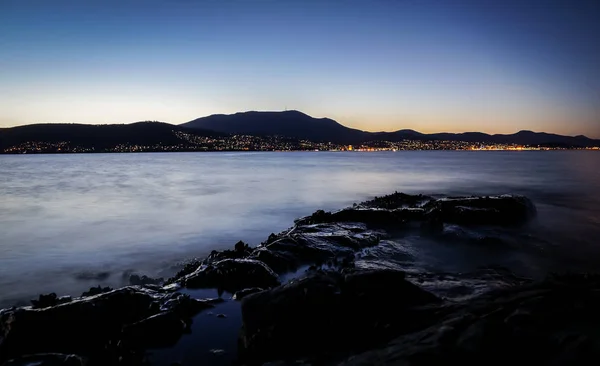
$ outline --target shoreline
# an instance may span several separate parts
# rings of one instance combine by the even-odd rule
[[[14,156],[15,155],[83,155],[106,154],[132,154],[155,153],[246,153],[254,153],[261,152],[266,153],[275,152],[282,153],[305,152],[351,153],[368,153],[387,152],[394,153],[410,151],[411,152],[420,152],[433,151],[438,152],[442,151],[451,152],[521,152],[543,151],[545,152],[554,151],[600,151],[600,148],[527,148],[525,149],[412,149],[390,150],[360,150],[358,149],[349,151],[343,150],[315,150],[311,149],[305,150],[196,150],[182,151],[178,150],[168,151],[110,151],[88,152],[13,152],[0,152],[0,155]]]
[[[144,276],[130,276],[131,285],[116,290],[96,287],[76,298],[42,295],[28,307],[4,309],[0,311],[0,362],[26,355],[45,353],[61,353],[41,356],[41,360],[72,362],[80,357],[90,364],[142,364],[149,350],[173,348],[199,318],[222,304],[240,303],[242,329],[239,339],[239,347],[232,359],[237,363],[251,365],[284,359],[311,360],[315,362],[361,364],[350,358],[360,350],[367,353],[364,359],[398,335],[423,332],[468,305],[461,295],[466,283],[500,281],[505,291],[518,293],[523,289],[541,285],[502,270],[492,268],[471,278],[456,276],[456,287],[445,293],[436,293],[425,286],[423,278],[361,258],[359,253],[383,246],[393,230],[417,230],[425,235],[437,232],[447,224],[472,226],[485,225],[520,226],[536,215],[536,209],[527,198],[520,196],[441,198],[394,193],[333,212],[318,211],[295,221],[294,227],[273,235],[253,249],[240,240],[232,250],[214,251],[205,259],[189,263],[172,278],[162,281]],[[485,291],[469,296],[483,308],[498,300]],[[197,289],[213,289],[216,298],[199,298],[191,296]],[[63,336],[57,337],[54,330],[64,328]],[[312,338],[303,337],[302,329],[312,334]],[[223,298],[222,293],[233,294],[233,299]],[[569,282],[570,278],[562,277],[557,282]],[[66,354],[77,354],[68,360]]]

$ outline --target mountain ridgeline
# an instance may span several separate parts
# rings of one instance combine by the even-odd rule
[[[259,136],[276,135],[321,142],[348,143],[356,143],[367,140],[370,133],[355,129],[348,128],[329,118],[314,118],[298,111],[270,112],[261,112],[252,111],[226,115],[220,114],[196,119],[182,125],[191,128],[199,128],[234,134],[259,135]]]
[[[289,150],[321,148],[327,149],[326,141],[338,145],[360,144],[380,141],[399,142],[405,140],[432,141],[436,140],[478,143],[511,144],[556,147],[589,147],[600,146],[600,141],[581,136],[574,137],[524,131],[508,135],[491,135],[477,132],[424,134],[413,130],[400,130],[393,132],[369,132],[349,128],[329,118],[314,118],[298,111],[270,112],[257,112],[253,111],[226,115],[213,115],[177,125],[160,122],[140,122],[128,124],[97,125],[75,124],[36,124],[0,129],[0,153],[39,152],[43,153],[62,152],[188,151],[255,150]],[[241,138],[234,135],[251,135],[253,138]],[[299,140],[307,140],[315,144],[306,144]]]
[[[0,129],[0,152],[15,146],[29,143],[48,144],[57,148],[66,145],[76,146],[98,152],[113,149],[118,145],[137,146],[177,146],[189,144],[187,140],[183,139],[177,132],[184,133],[188,136],[223,136],[223,133],[198,129],[188,129],[184,127],[161,122],[137,122],[129,124],[94,125],[80,124],[43,123]],[[57,152],[50,149],[46,148],[46,152]]]
[[[252,111],[227,115],[222,114],[199,118],[181,125],[190,128],[198,128],[232,134],[265,135],[279,135],[314,141],[324,142],[328,141],[340,144],[356,144],[371,141],[387,141],[396,142],[404,140],[417,140],[422,141],[437,140],[495,143],[504,144],[537,145],[575,147],[588,147],[600,145],[600,140],[596,140],[583,136],[577,136],[573,137],[554,134],[523,131],[513,134],[499,134],[491,135],[478,132],[456,133],[443,133],[425,134],[412,130],[405,129],[392,132],[368,132],[349,128],[331,119],[325,118],[314,118],[298,111],[270,112],[261,112]]]

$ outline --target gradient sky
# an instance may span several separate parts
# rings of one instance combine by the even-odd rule
[[[511,133],[524,129],[600,138],[600,1],[446,0],[331,1],[237,0],[122,0],[116,1],[0,0],[0,127],[43,122],[122,123],[154,119],[178,124],[204,115],[252,110],[273,110],[296,109],[317,117],[330,117],[348,126],[373,131],[410,128],[425,132],[483,131],[490,133]]]

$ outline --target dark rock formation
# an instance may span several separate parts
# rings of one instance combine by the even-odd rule
[[[57,297],[56,293],[51,293],[46,295],[42,294],[39,295],[38,300],[31,300],[32,306],[34,309],[41,308],[49,307],[64,303],[70,302],[72,300],[70,296]]]
[[[0,346],[0,361],[17,356],[27,354],[48,352],[75,353],[81,351],[89,351],[93,348],[104,344],[114,332],[119,332],[123,324],[135,322],[153,314],[152,306],[154,299],[150,293],[133,288],[124,288],[92,297],[79,299],[65,304],[37,310],[23,308],[5,311],[0,314],[0,332],[2,339]]]
[[[130,276],[129,281],[130,285],[137,285],[141,286],[148,285],[159,285],[163,283],[164,283],[164,279],[162,277],[160,278],[151,278],[144,275],[140,276],[136,274],[134,274]]]
[[[432,201],[424,207],[428,209],[427,218],[465,225],[502,225],[521,224],[525,223],[536,214],[536,208],[530,200],[523,196],[511,195],[501,195],[503,196],[480,197],[469,197],[447,198]]]
[[[23,356],[8,361],[1,365],[6,366],[85,366],[86,362],[80,357],[76,355],[70,354],[46,353],[44,354],[39,354]]]
[[[27,308],[13,308],[0,311],[0,362],[23,355],[53,352],[69,354],[73,353],[103,359],[100,364],[110,362],[111,353],[107,351],[116,343],[122,351],[171,345],[181,336],[192,316],[204,309],[213,307],[214,300],[197,300],[180,293],[163,293],[137,287],[127,287],[88,297],[75,299],[70,302],[39,309]],[[52,356],[49,360],[56,358]]]
[[[503,365],[533,363],[539,365],[591,365],[596,363],[600,353],[600,336],[596,330],[600,320],[597,309],[600,304],[600,281],[579,275],[572,278],[552,279],[533,285],[517,287],[510,290],[487,294],[467,304],[458,305],[438,323],[414,333],[401,336],[384,346],[349,358],[341,365],[429,365],[433,364],[488,365]]]
[[[377,245],[380,239],[385,236],[385,232],[368,229],[364,223],[322,223],[320,224],[298,225],[294,229],[270,238],[269,243],[259,247],[252,252],[251,257],[261,261],[265,263],[278,273],[283,273],[297,269],[302,264],[319,264],[327,261],[354,257],[356,251],[366,247]]]
[[[86,297],[96,295],[103,293],[112,291],[113,289],[110,287],[104,287],[98,286],[96,287],[92,287],[87,291],[83,292],[81,296],[84,297]]]
[[[395,228],[411,221],[425,221],[432,227],[445,222],[466,225],[502,225],[523,224],[536,215],[536,209],[532,202],[524,196],[510,195],[479,197],[456,197],[436,199],[420,195],[414,196],[401,193],[394,194],[373,199],[352,207],[334,212],[327,212],[319,210],[309,216],[296,220],[298,226],[324,223],[345,222],[365,223],[376,227]]]
[[[253,288],[248,288],[238,291],[233,295],[233,299],[236,300],[241,300],[245,297],[252,294],[262,291],[264,290],[261,288],[255,287],[251,287]]]
[[[337,273],[318,273],[275,288],[248,296],[242,302],[243,332],[241,339],[241,354],[244,360],[251,363],[268,361],[284,357],[311,356],[321,356],[328,353],[360,348],[388,338],[393,334],[409,331],[432,322],[436,318],[431,311],[411,309],[430,304],[436,304],[441,301],[431,294],[406,281],[402,272],[394,271],[370,271],[368,272],[353,272],[344,276]]]
[[[421,195],[407,195],[409,194],[395,192],[395,193],[388,195],[380,197],[375,197],[374,199],[367,201],[361,203],[360,206],[372,208],[381,208],[390,210],[404,208],[415,208],[420,207],[424,204],[432,200],[432,197]]]
[[[124,346],[132,348],[141,349],[164,347],[172,346],[177,342],[188,326],[177,312],[165,311],[149,317],[140,321],[124,326],[122,332],[121,340]]]
[[[218,288],[233,292],[249,287],[260,287],[267,288],[275,286],[279,284],[276,274],[265,264],[257,260],[249,259],[226,259],[203,266],[199,267],[196,271],[183,278],[182,282],[186,287],[193,288]]]

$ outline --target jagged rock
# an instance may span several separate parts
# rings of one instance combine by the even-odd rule
[[[46,353],[42,354],[38,354],[22,356],[8,361],[2,364],[2,366],[85,366],[86,363],[83,358],[73,354]]]
[[[600,304],[600,287],[598,281],[588,281],[580,275],[579,280],[571,279],[564,282],[554,279],[535,284],[489,293],[464,304],[456,304],[439,323],[411,334],[402,335],[386,345],[351,357],[340,364],[345,366],[372,365],[404,365],[449,364],[472,365],[504,365],[530,363],[538,365],[593,365],[600,356],[600,336],[597,331],[600,318],[597,309]]]
[[[250,295],[242,300],[242,312],[243,328],[240,354],[244,360],[251,362],[261,362],[291,357],[310,356],[362,347],[402,331],[409,331],[425,324],[429,324],[436,319],[430,312],[411,309],[420,306],[440,303],[439,299],[433,295],[404,280],[403,273],[395,271],[372,271],[368,272],[354,272],[344,277],[335,272],[324,273],[320,272],[275,288]]]
[[[261,247],[256,249],[252,254],[250,258],[258,260],[266,264],[277,273],[283,273],[294,270],[299,266],[299,262],[292,254],[285,252],[278,252],[269,250],[265,247]]]
[[[136,274],[134,274],[130,276],[129,281],[130,285],[137,285],[141,286],[150,285],[158,285],[162,284],[164,281],[163,277],[159,278],[152,278],[145,275],[140,276]]]
[[[240,240],[235,244],[234,249],[237,253],[242,252],[242,253],[249,249],[249,245]]]
[[[513,195],[500,195],[502,196],[445,198],[430,202],[425,208],[428,210],[427,217],[433,220],[438,220],[465,225],[502,225],[521,224],[526,222],[536,215],[536,209],[533,203],[527,198],[523,196]]]
[[[381,209],[362,209],[348,208],[335,212],[330,215],[330,222],[356,222],[365,223],[378,226],[400,225],[406,221],[401,216],[396,214],[396,211]]]
[[[380,231],[368,230],[364,224],[334,223],[327,224],[313,224],[300,227],[293,231],[280,236],[275,240],[254,250],[251,257],[263,261],[278,273],[282,273],[296,269],[303,264],[317,264],[344,258],[353,258],[356,251],[363,248],[376,245],[384,234]]]
[[[59,297],[55,293],[51,293],[46,295],[40,293],[38,300],[31,300],[32,306],[34,309],[43,308],[49,307],[64,303],[70,302],[73,299],[69,296],[65,296]]]
[[[380,208],[394,210],[392,209],[410,208],[414,208],[419,207],[428,202],[432,200],[432,198],[428,196],[420,195],[410,195],[408,194],[396,192],[392,194],[379,197],[375,197],[374,199],[367,201],[361,203],[360,206],[374,208]]]
[[[164,312],[170,311],[178,314],[183,319],[189,319],[201,311],[206,309],[213,308],[215,304],[222,302],[224,299],[195,299],[186,294],[174,293],[172,295],[168,295],[163,298],[162,304],[159,311]]]
[[[254,287],[250,288],[248,288],[235,292],[234,296],[233,294],[233,299],[236,300],[241,300],[245,297],[251,294],[259,292],[264,290],[262,288]]]
[[[312,215],[295,220],[295,224],[299,226],[302,225],[307,225],[323,223],[331,222],[331,214],[330,212],[326,212],[323,210],[316,210]]]
[[[48,352],[71,353],[78,353],[103,347],[106,341],[120,331],[123,324],[132,323],[152,315],[158,310],[153,306],[155,298],[152,293],[128,287],[87,298],[76,299],[68,303],[42,309],[17,308],[0,311],[0,362],[21,355]]]
[[[98,285],[97,287],[89,287],[91,288],[87,291],[82,293],[82,297],[92,296],[107,292],[109,292],[113,290],[111,287],[104,287],[104,288]]]
[[[140,321],[127,325],[123,327],[121,339],[125,347],[132,348],[141,348],[143,349],[173,346],[181,337],[187,327],[186,322],[176,313],[172,311],[166,311],[149,317]]]
[[[441,302],[441,300],[434,295],[405,280],[405,272],[394,270],[358,270],[345,275],[342,285],[342,293],[347,297],[353,301],[358,301],[363,298],[372,303],[374,298],[384,295],[386,299],[385,303],[391,304],[395,307],[404,307],[421,305]]]
[[[185,277],[182,282],[186,287],[193,288],[220,288],[232,292],[249,287],[260,287],[267,288],[279,285],[278,277],[267,265],[260,261],[251,259],[226,259],[201,267],[195,272]]]

